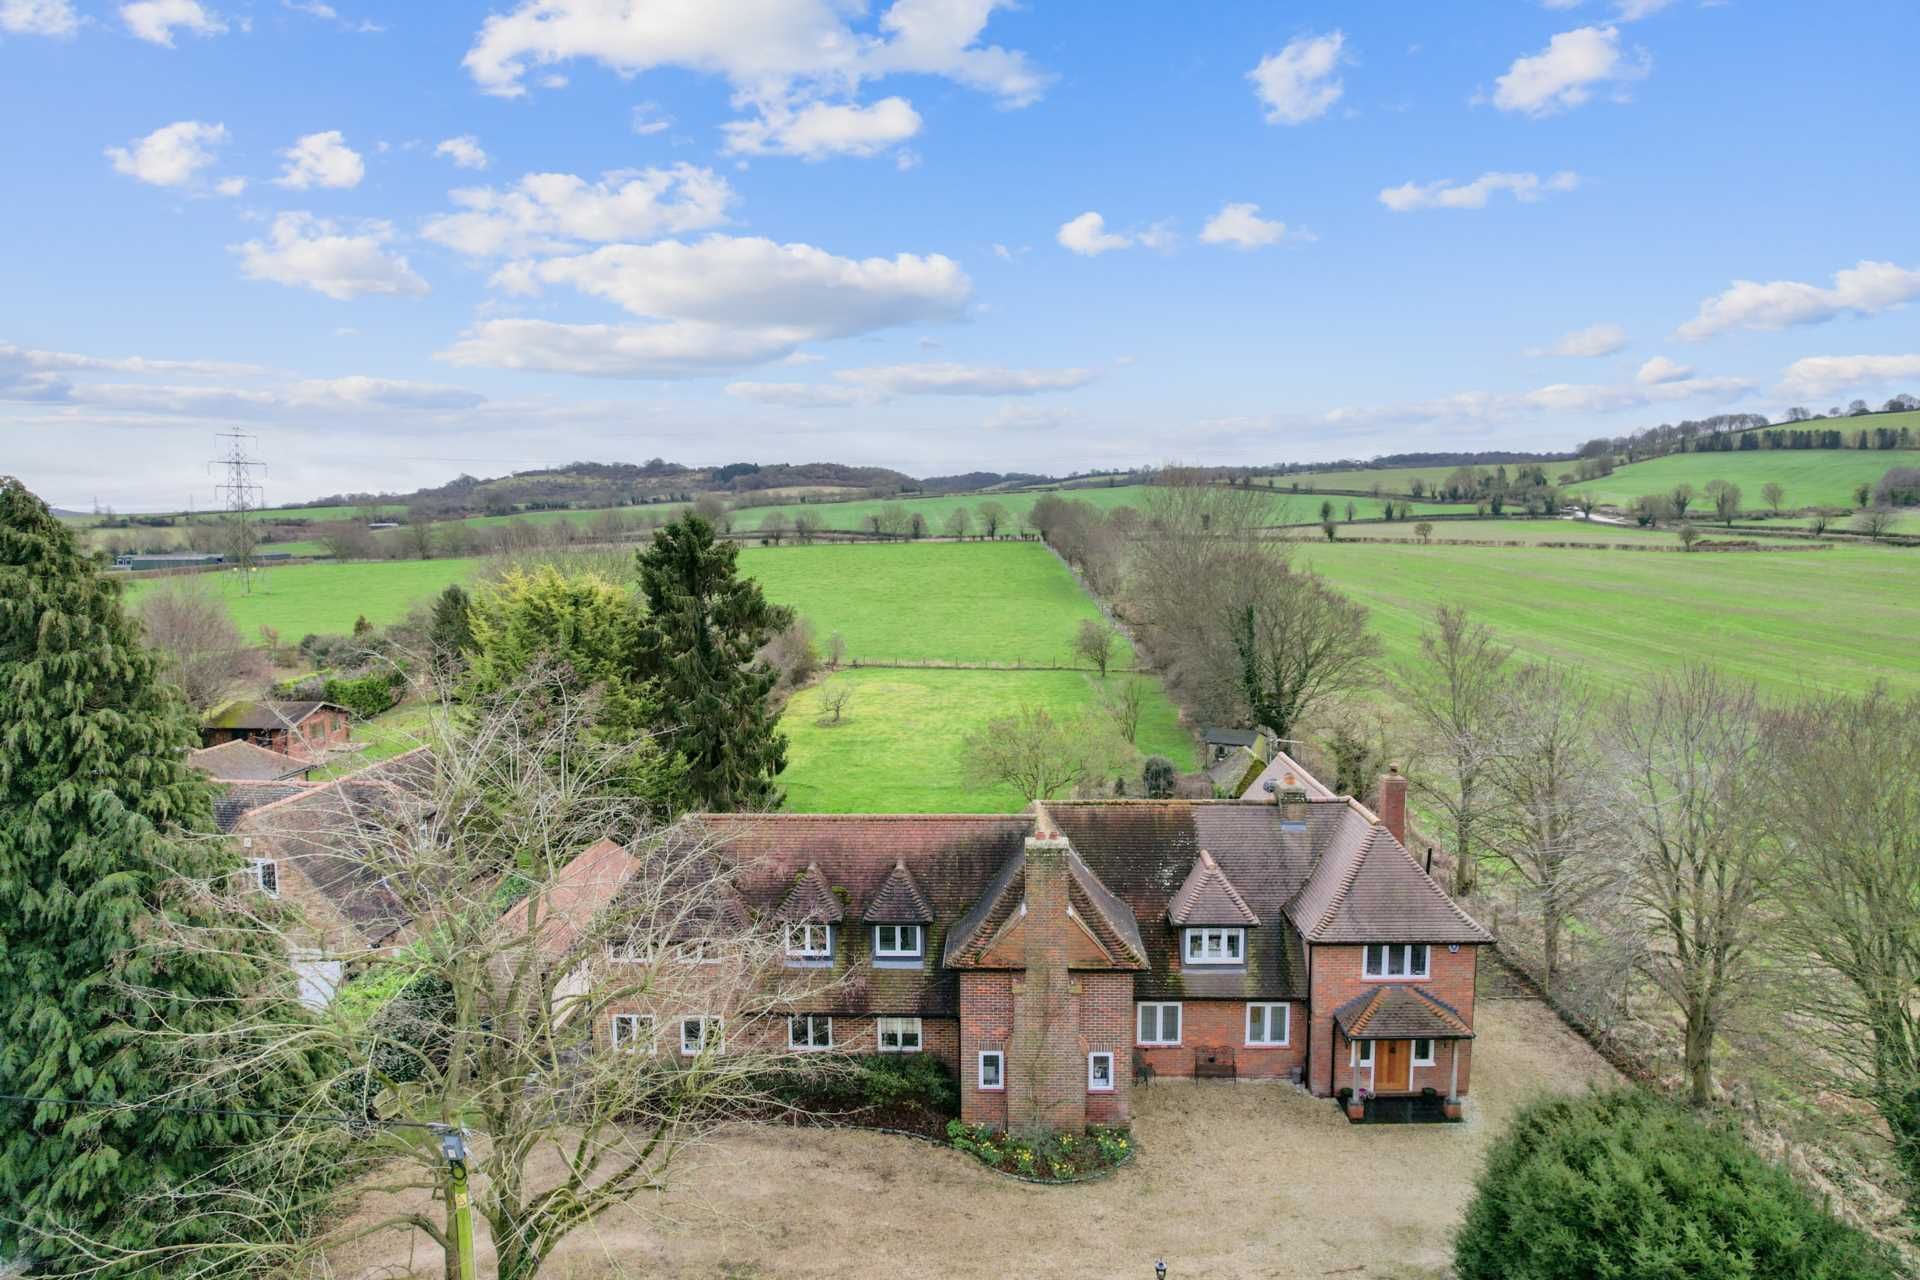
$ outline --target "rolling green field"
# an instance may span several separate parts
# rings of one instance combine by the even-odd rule
[[[1437,602],[1459,603],[1528,656],[1564,661],[1618,691],[1646,675],[1700,658],[1779,697],[1812,690],[1861,691],[1882,678],[1898,690],[1920,689],[1920,554],[1891,548],[1854,547],[1777,553],[1673,554],[1515,548],[1313,544],[1302,549],[1303,559],[1370,609],[1389,663],[1412,659]]]
[[[780,780],[788,792],[787,809],[802,812],[1013,812],[1023,807],[1023,799],[1006,788],[972,789],[962,781],[961,740],[968,731],[1025,704],[1045,705],[1058,716],[1094,706],[1100,681],[1089,673],[867,670],[844,672],[831,678],[851,683],[854,691],[840,725],[820,726],[819,685],[803,691],[791,701],[780,725],[790,738],[789,765]],[[1154,679],[1114,674],[1107,681],[1143,679],[1149,686],[1136,746],[1145,754],[1165,754],[1184,770],[1195,767],[1194,742]]]
[[[255,574],[252,594],[243,592],[240,574],[234,570],[201,575],[196,579],[226,599],[232,617],[244,637],[256,641],[262,625],[277,629],[284,644],[292,644],[308,633],[347,633],[362,614],[376,626],[400,621],[415,603],[428,599],[452,583],[469,579],[482,562],[469,559],[298,564],[264,569]],[[126,588],[127,599],[133,603],[163,579],[134,580]]]
[[[1463,540],[1491,543],[1521,542],[1533,545],[1563,543],[1678,545],[1673,528],[1647,528],[1634,524],[1617,524],[1577,519],[1489,519],[1433,522],[1433,540]],[[1418,544],[1415,526],[1419,521],[1395,522],[1340,532],[1342,538],[1391,539]],[[1698,523],[1696,527],[1707,540],[1748,539],[1764,534],[1768,522],[1777,528],[1791,525],[1784,520],[1735,525],[1731,530],[1719,524]]]
[[[1283,491],[1297,483],[1303,492],[1312,489],[1351,489],[1369,491],[1378,483],[1386,493],[1406,493],[1415,477],[1422,480],[1430,490],[1458,468],[1451,466],[1366,469],[1320,472],[1273,477],[1276,486]],[[1548,463],[1546,467],[1550,478],[1558,473],[1557,468],[1572,465]]]
[[[1726,480],[1742,488],[1742,507],[1751,510],[1764,508],[1761,488],[1771,480],[1784,486],[1786,507],[1854,507],[1856,485],[1876,483],[1890,467],[1920,467],[1920,451],[1836,450],[1759,450],[1747,451],[1676,454],[1619,467],[1609,476],[1569,487],[1569,492],[1592,493],[1602,502],[1624,507],[1643,495],[1668,492],[1681,483],[1691,484],[1705,505],[1704,487],[1713,480]],[[1895,418],[1920,417],[1916,415],[1891,415],[1869,420],[1883,425]]]
[[[823,544],[803,547],[745,548],[739,556],[740,571],[760,580],[769,599],[791,606],[812,623],[817,643],[823,647],[833,630],[844,634],[849,661],[932,660],[1072,665],[1071,640],[1081,619],[1099,619],[1098,607],[1048,549],[1035,542],[987,543]],[[1122,640],[1115,656],[1116,665],[1129,665],[1132,653]]]

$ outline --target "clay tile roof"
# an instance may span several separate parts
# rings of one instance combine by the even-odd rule
[[[321,709],[345,710],[333,704],[319,701],[237,701],[215,711],[204,723],[210,728],[257,730],[278,729],[297,725]]]
[[[236,782],[225,784],[214,798],[214,812],[216,827],[221,833],[230,833],[245,816],[253,811],[300,794],[310,789],[309,784],[296,781]]]
[[[634,872],[635,860],[627,849],[611,839],[603,839],[577,856],[557,873],[541,902],[539,948],[549,956],[561,955],[570,950],[598,913],[612,903]],[[526,930],[533,899],[524,897],[504,913],[499,924],[504,933],[517,933]]]
[[[1477,944],[1492,942],[1492,934],[1468,915],[1412,858],[1391,834],[1358,805],[1351,805],[1305,883],[1286,908],[1303,937],[1311,943],[1367,943],[1412,942]]]
[[[1118,963],[1146,969],[1149,962],[1136,917],[1130,906],[1111,891],[1075,851],[1069,856],[1070,874],[1069,903],[1090,926],[1106,951]]]
[[[772,914],[772,919],[789,923],[841,923],[845,914],[844,905],[828,883],[817,862],[811,862],[796,878],[792,887]]]
[[[935,913],[926,895],[902,860],[897,860],[893,869],[871,899],[862,915],[862,921],[869,923],[929,923],[935,919]]]
[[[1343,1003],[1334,1011],[1333,1020],[1351,1039],[1472,1039],[1472,1029],[1451,1006],[1416,988],[1405,986],[1384,986]]]
[[[188,752],[188,763],[218,781],[276,781],[303,775],[314,767],[312,763],[241,740],[235,739],[213,747]]]
[[[1336,798],[1333,792],[1284,752],[1277,751],[1266,765],[1239,793],[1242,798],[1272,804],[1277,793],[1292,790],[1303,791],[1310,800],[1331,800]],[[1269,792],[1266,787],[1270,781],[1273,785],[1273,791]]]
[[[1149,966],[1148,954],[1133,909],[1108,888],[1076,852],[1070,852],[1068,903],[1117,966],[1144,969]],[[951,968],[976,965],[1009,920],[1020,910],[1025,900],[1025,850],[1009,858],[964,918],[948,931],[943,963]]]
[[[1174,925],[1258,926],[1259,919],[1207,850],[1202,848],[1185,880],[1169,901],[1167,917]]]

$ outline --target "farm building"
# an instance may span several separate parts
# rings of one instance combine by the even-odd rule
[[[784,992],[786,1043],[756,1048],[937,1054],[960,1075],[963,1120],[1003,1128],[1127,1123],[1133,1084],[1158,1077],[1292,1080],[1319,1096],[1345,1095],[1350,1117],[1457,1118],[1470,1087],[1477,950],[1493,940],[1403,848],[1406,781],[1395,772],[1382,779],[1381,814],[1306,780],[1257,800],[1038,802],[1021,815],[704,815],[682,828],[736,866],[727,913],[782,929],[788,965],[830,978],[817,997]],[[541,944],[563,973],[605,959],[579,940],[599,913],[618,907],[640,864],[619,845],[605,840],[570,863],[545,915]],[[692,1056],[727,1032],[702,1010],[660,1007],[638,997],[608,1008],[595,1035],[611,1049]],[[505,918],[508,928],[527,928],[525,901]]]
[[[212,748],[234,741],[246,742],[300,760],[313,761],[331,750],[345,746],[350,738],[350,715],[345,708],[321,701],[234,701],[208,715],[200,730],[203,747]]]

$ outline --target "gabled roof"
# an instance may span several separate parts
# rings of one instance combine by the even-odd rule
[[[296,726],[322,709],[346,711],[335,704],[322,701],[282,701],[265,700],[232,702],[210,714],[204,722],[206,728],[245,730],[272,730]]]
[[[216,746],[188,752],[188,763],[218,781],[276,781],[303,775],[315,767],[312,763],[241,740],[235,739]]]
[[[1068,851],[1068,905],[1114,967],[1144,969],[1150,961],[1133,910],[1101,882],[1076,851]],[[943,964],[962,969],[981,965],[988,951],[1025,909],[1027,856],[1024,848],[1008,860],[971,909],[948,933]]]
[[[1232,747],[1249,747],[1255,744],[1261,736],[1259,730],[1214,726],[1204,729],[1204,741],[1210,745],[1216,745]]]
[[[602,839],[581,853],[560,870],[538,902],[539,913],[535,920],[541,951],[552,957],[569,951],[588,928],[595,915],[612,903],[633,873],[635,861],[628,849],[612,839]],[[498,928],[507,935],[526,931],[536,904],[532,897],[523,897],[503,914]]]
[[[1205,774],[1215,793],[1238,798],[1245,789],[1262,770],[1264,761],[1249,748],[1239,747],[1231,750],[1224,756],[1208,765]]]
[[[1287,912],[1306,941],[1319,944],[1409,942],[1478,944],[1492,942],[1492,934],[1472,918],[1418,865],[1387,829],[1357,804],[1350,804],[1347,816],[1326,847],[1306,884],[1288,905]]]
[[[245,815],[255,810],[299,794],[309,789],[309,784],[296,781],[251,782],[242,781],[225,784],[214,799],[214,814],[217,829],[223,833],[230,833]]]
[[[1276,751],[1273,757],[1266,765],[1239,793],[1241,798],[1266,803],[1274,803],[1278,793],[1289,791],[1301,791],[1311,800],[1333,800],[1337,798],[1334,792],[1323,784],[1283,751]],[[1267,785],[1270,781],[1274,788],[1269,792]]]
[[[861,918],[866,923],[927,923],[934,920],[935,914],[931,904],[903,860],[897,860],[893,869],[867,904]]]
[[[844,905],[828,883],[817,862],[810,862],[796,878],[791,888],[771,915],[772,919],[789,923],[840,923],[845,915]]]
[[[1384,985],[1344,1003],[1334,1011],[1333,1020],[1350,1039],[1472,1039],[1474,1034],[1471,1028],[1453,1007],[1416,988],[1400,985]]]
[[[1170,922],[1176,925],[1258,926],[1259,919],[1207,850],[1202,849],[1186,879],[1170,899],[1167,914]]]

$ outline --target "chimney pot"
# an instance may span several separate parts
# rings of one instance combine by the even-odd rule
[[[1406,838],[1406,815],[1407,781],[1394,764],[1389,764],[1386,774],[1379,779],[1379,816],[1382,823],[1397,840],[1404,845]]]

